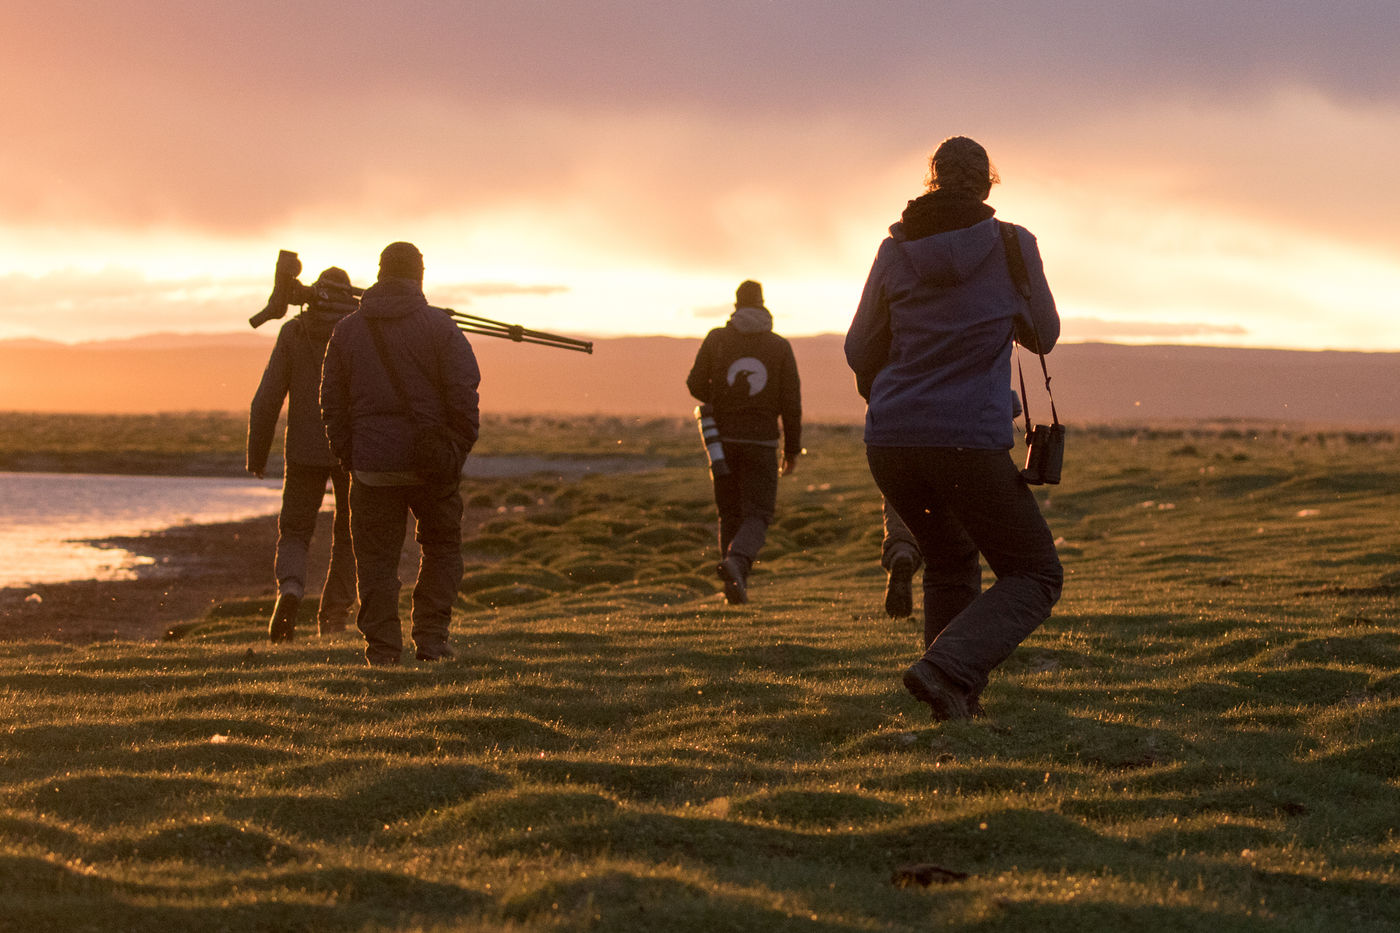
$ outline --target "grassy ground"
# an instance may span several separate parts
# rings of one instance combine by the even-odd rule
[[[52,414],[0,411],[0,471],[67,472],[193,476],[244,476],[247,417],[242,413],[201,412],[142,415]],[[604,417],[579,419],[542,416],[505,417],[489,416],[483,419],[482,438],[474,453],[478,456],[541,454],[560,457],[646,456],[677,425],[643,418]],[[281,432],[286,428],[283,418],[268,461],[268,475],[281,475]]]
[[[456,623],[457,662],[384,671],[362,668],[355,637],[264,645],[265,600],[229,605],[163,644],[0,645],[0,929],[633,930],[1043,930],[1380,931],[1400,927],[1400,540],[1400,468],[1395,437],[1229,430],[1071,433],[1065,485],[1049,490],[1046,510],[1069,575],[1057,613],[992,677],[985,719],[939,726],[900,688],[899,673],[917,656],[918,625],[882,616],[877,495],[865,471],[857,429],[813,428],[797,472],[787,481],[748,607],[726,607],[712,573],[711,501],[692,427],[667,423],[532,421],[500,422],[498,448],[648,454],[673,465],[643,474],[472,484],[468,496],[498,513],[471,542]]]

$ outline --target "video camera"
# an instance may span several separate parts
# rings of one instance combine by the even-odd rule
[[[296,252],[280,250],[274,276],[274,286],[265,308],[248,320],[253,329],[268,321],[284,317],[290,305],[322,306],[330,308],[354,310],[365,289],[333,281],[318,281],[309,287],[298,280],[303,265]],[[588,353],[594,352],[592,342],[529,329],[522,326],[492,320],[447,308],[443,309],[463,332],[498,337],[518,342],[531,343]]]
[[[318,306],[347,313],[355,310],[363,290],[346,282],[319,280],[310,286],[302,284],[297,278],[303,267],[296,252],[281,250],[279,254],[274,276],[274,286],[265,308],[248,320],[254,329],[270,320],[283,318],[290,306]]]

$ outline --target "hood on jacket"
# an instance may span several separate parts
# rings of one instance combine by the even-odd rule
[[[384,278],[368,288],[361,297],[360,309],[368,317],[386,318],[401,317],[427,305],[420,283],[408,278]]]
[[[727,324],[742,334],[754,334],[771,332],[773,322],[771,314],[766,308],[750,306],[736,307]]]
[[[315,343],[323,346],[328,342],[336,324],[346,316],[345,312],[327,310],[313,306],[300,313],[300,317],[306,337]]]
[[[964,282],[1000,244],[1000,234],[996,219],[989,218],[972,226],[913,240],[904,240],[897,229],[899,224],[891,228],[892,236],[920,279],[930,285],[949,286]]]

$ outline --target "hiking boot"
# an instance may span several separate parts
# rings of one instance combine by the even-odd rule
[[[892,561],[889,571],[884,600],[885,612],[892,618],[906,618],[912,614],[912,577],[916,567],[916,561],[911,555],[901,554]]]
[[[442,645],[431,648],[418,648],[415,654],[416,659],[420,661],[434,662],[439,661],[454,660],[456,656],[454,651],[447,645]]]
[[[723,582],[724,594],[727,601],[730,605],[740,605],[748,602],[745,576],[739,559],[731,556],[723,559],[717,567],[717,574]]]
[[[348,626],[347,616],[343,613],[332,618],[321,618],[318,622],[318,635],[325,636],[341,633],[347,630]]]
[[[275,643],[293,640],[298,608],[302,597],[289,593],[283,593],[277,598],[269,624],[268,633],[270,642]]]
[[[931,707],[933,720],[940,721],[970,719],[973,714],[966,692],[959,687],[938,667],[925,659],[921,659],[905,671],[902,682],[910,694]]]

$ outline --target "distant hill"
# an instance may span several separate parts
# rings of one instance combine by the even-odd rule
[[[1065,344],[1049,358],[1061,418],[1071,424],[1186,419],[1243,419],[1359,426],[1400,424],[1400,353],[1318,352],[1173,346]],[[71,345],[33,341],[0,341],[0,410],[121,413],[206,410],[246,411],[272,346],[271,334],[240,333],[225,335],[157,335],[127,340]],[[614,414],[685,417],[694,405],[683,384],[699,343],[697,338],[633,337],[598,339],[592,355],[475,336],[472,341],[483,369],[483,409],[499,413]],[[840,334],[792,339],[802,379],[805,415],[813,421],[854,422],[863,418],[863,406],[844,361]],[[1041,384],[1038,360],[1025,354],[1026,381],[1029,387]],[[1043,387],[1031,391],[1032,413],[1048,415]]]

